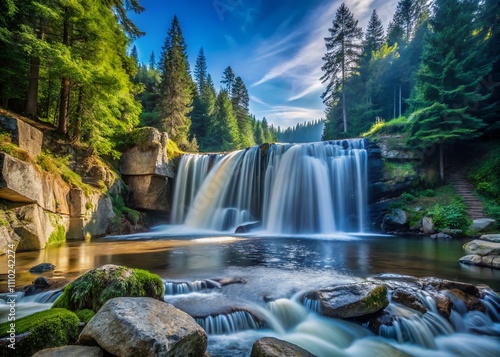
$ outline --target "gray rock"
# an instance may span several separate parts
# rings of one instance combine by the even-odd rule
[[[488,235],[483,235],[478,239],[491,242],[500,243],[500,234],[486,234]]]
[[[162,211],[166,212],[170,210],[170,204],[171,190],[168,178],[163,176],[149,175],[138,175],[136,176],[123,176],[124,180],[129,187],[130,195],[129,200],[131,208],[142,210],[149,210]]]
[[[200,357],[204,355],[207,345],[207,336],[205,332],[195,321],[192,317],[169,304],[150,298],[115,298],[108,301],[89,322],[84,328],[79,337],[79,342],[84,345],[98,345],[110,353],[118,357],[155,356]]]
[[[480,255],[472,254],[471,255],[467,255],[463,257],[462,256],[459,260],[460,263],[472,265],[482,265],[482,258]]]
[[[431,217],[428,217],[426,216],[422,218],[422,222],[421,224],[423,233],[427,234],[431,234],[434,233],[433,225],[433,221]]]
[[[449,235],[441,232],[440,233],[434,234],[430,236],[433,239],[451,239],[453,238]]]
[[[483,218],[479,219],[474,219],[469,229],[474,231],[479,232],[483,231],[489,228],[496,222],[494,219],[487,218]]]
[[[74,346],[66,346],[54,348],[45,349],[36,353],[31,357],[103,357],[103,350],[99,347],[78,346],[76,345]]]
[[[12,142],[18,145],[20,149],[27,151],[32,158],[37,158],[35,157],[42,152],[43,133],[38,129],[22,120],[10,117],[6,117],[0,116],[0,127],[11,133]]]
[[[167,149],[168,137],[166,133],[160,133],[157,129],[150,127],[138,128],[131,134],[135,139],[135,145],[123,153],[120,162],[120,171],[122,175],[154,175],[166,177],[174,177],[174,171],[172,165],[168,164]]]
[[[280,357],[284,356],[291,357],[314,357],[316,356],[300,347],[286,341],[281,340],[274,338],[269,337],[265,337],[256,341],[253,345],[251,353],[251,357]]]
[[[500,255],[500,243],[499,243],[476,239],[470,242],[466,243],[463,247],[464,251],[469,255],[478,255],[482,256],[493,255]]]
[[[383,219],[382,228],[383,231],[388,232],[405,231],[409,230],[409,226],[408,219],[406,212],[400,209],[395,209],[390,213],[385,215]]]
[[[466,255],[468,256],[461,257],[459,260],[460,263],[471,265],[484,266],[493,268],[500,269],[500,255],[490,255],[486,256],[474,255]]]
[[[307,298],[320,301],[320,306],[322,314],[329,317],[338,318],[350,318],[362,316],[377,312],[385,308],[389,303],[387,297],[387,290],[386,286],[368,282],[336,286],[306,293],[302,298]]]
[[[68,215],[69,209],[66,198],[68,196],[70,188],[66,183],[60,180],[56,180],[51,174],[40,171],[35,165],[28,162],[22,161],[4,153],[0,153],[0,197],[10,201],[22,203],[36,203],[42,208],[47,211]]]
[[[41,263],[29,269],[29,272],[35,274],[40,274],[49,271],[53,270],[56,268],[53,264],[49,263]]]

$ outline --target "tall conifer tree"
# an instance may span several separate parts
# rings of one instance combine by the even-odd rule
[[[168,133],[171,139],[175,141],[180,145],[186,147],[188,144],[188,133],[190,128],[191,122],[189,115],[193,99],[194,88],[194,84],[190,75],[189,64],[187,59],[186,46],[177,17],[175,15],[162,48],[161,65],[161,72],[162,80],[160,86],[160,100],[159,105],[160,119],[159,128]]]
[[[322,82],[327,83],[327,87],[322,96],[323,101],[330,107],[339,100],[338,95],[342,95],[341,101],[342,107],[343,131],[347,132],[346,96],[345,85],[347,80],[356,66],[360,56],[362,47],[361,43],[362,33],[361,27],[358,26],[358,22],[345,4],[343,2],[336,13],[332,28],[329,28],[330,36],[325,38],[325,42],[327,50],[323,59],[325,63],[322,68],[325,73],[321,78]]]
[[[411,117],[412,122],[411,141],[414,146],[423,148],[435,145],[439,145],[440,163],[440,177],[444,181],[444,162],[443,151],[445,145],[460,140],[465,140],[478,136],[480,130],[484,125],[483,120],[474,114],[475,109],[485,98],[478,90],[479,84],[484,76],[490,71],[490,66],[483,54],[485,41],[478,33],[474,16],[479,8],[476,0],[436,0],[434,6],[434,17],[431,21],[432,30],[428,36],[423,54],[422,63],[417,74],[417,84],[413,99],[414,113]]]

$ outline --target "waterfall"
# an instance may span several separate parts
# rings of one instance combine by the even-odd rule
[[[344,140],[302,144],[276,144],[257,146],[223,155],[184,155],[180,161],[175,188],[172,212],[172,224],[182,224],[194,228],[228,232],[233,232],[240,225],[260,221],[266,232],[277,234],[310,234],[342,232],[363,232],[366,224],[367,188],[367,155],[363,140]]]
[[[259,322],[255,320],[251,314],[245,311],[236,311],[226,315],[224,314],[213,316],[209,316],[201,318],[196,318],[196,322],[209,334],[214,334],[218,335],[222,334],[233,333],[244,330],[252,329],[255,330],[260,328]]]

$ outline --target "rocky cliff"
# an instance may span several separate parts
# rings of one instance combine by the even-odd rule
[[[71,186],[58,175],[43,170],[36,163],[44,145],[44,128],[39,129],[26,120],[3,115],[0,119],[0,130],[11,138],[11,145],[15,145],[15,150],[10,154],[0,151],[0,254],[4,254],[9,244],[13,244],[17,251],[41,250],[50,245],[59,243],[69,239],[83,239],[87,236],[99,236],[107,233],[109,224],[115,217],[110,197],[97,188],[86,185],[85,191],[78,187]]]

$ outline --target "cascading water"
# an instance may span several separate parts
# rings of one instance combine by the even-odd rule
[[[259,221],[267,232],[275,234],[310,234],[342,232],[363,232],[366,224],[367,188],[367,155],[363,140],[345,140],[302,144],[273,144],[269,146],[253,147],[223,156],[205,155],[184,155],[180,162],[173,204],[172,223],[185,225],[194,228],[229,232],[244,224]]]

